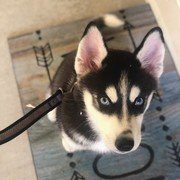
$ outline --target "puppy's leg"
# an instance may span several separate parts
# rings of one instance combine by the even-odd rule
[[[63,146],[67,152],[72,152],[76,151],[83,150],[86,148],[81,145],[76,143],[72,140],[63,132],[62,133],[62,142]]]
[[[56,122],[57,118],[56,117],[56,108],[54,109],[47,114],[48,119],[52,122],[54,122],[52,123]],[[46,99],[48,99],[52,94],[51,95],[51,91],[49,88],[46,94]]]
[[[75,148],[73,148],[75,147],[71,145],[67,140],[68,139],[62,138],[62,142],[64,149],[68,152],[73,152],[77,149]]]

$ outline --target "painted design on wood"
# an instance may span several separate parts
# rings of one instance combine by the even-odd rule
[[[37,63],[37,65],[41,67],[45,67],[46,69],[47,74],[51,85],[52,81],[52,79],[50,74],[49,67],[53,61],[54,60],[53,57],[50,44],[48,42],[46,45],[42,46],[33,46],[34,52],[36,57]]]
[[[173,161],[173,164],[179,167],[180,167],[180,149],[179,142],[172,142],[171,147],[167,147],[170,149],[169,155],[170,153],[170,157]]]
[[[146,170],[150,167],[153,162],[154,156],[154,152],[151,146],[150,146],[146,144],[141,144],[140,146],[144,149],[146,149],[147,150],[149,154],[148,161],[144,164],[142,165],[141,163],[141,166],[144,166],[139,168],[131,171],[129,172],[124,173],[117,175],[112,175],[104,174],[99,171],[98,163],[99,161],[103,156],[104,155],[97,155],[93,163],[93,169],[96,174],[100,177],[106,179],[115,179],[119,178],[117,179],[123,178],[137,174],[138,174]],[[129,166],[126,164],[122,164],[122,166]]]
[[[85,179],[79,172],[75,171],[74,171],[72,176],[70,180],[85,180]]]
[[[168,145],[167,147],[169,150],[168,152],[170,156],[169,156],[170,158],[173,162],[173,164],[179,167],[180,167],[180,149],[179,142],[173,141],[173,140],[172,136],[168,135],[166,135],[166,140],[172,143],[170,144],[172,145]],[[170,129],[169,126],[168,127],[165,123],[162,127],[162,130],[166,132],[167,134]],[[166,119],[164,115],[160,115],[159,118],[163,123]],[[162,107],[161,106],[157,106],[159,107],[156,107],[156,110],[160,112],[162,111]],[[157,99],[162,103],[163,102],[161,97],[159,96],[161,98]]]

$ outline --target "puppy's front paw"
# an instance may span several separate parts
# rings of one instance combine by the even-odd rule
[[[64,148],[67,152],[71,153],[75,151],[76,151],[75,147],[68,142],[65,138],[62,138],[62,143]]]

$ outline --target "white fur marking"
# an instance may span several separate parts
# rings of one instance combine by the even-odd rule
[[[149,106],[152,98],[153,96],[153,91],[149,96],[148,98],[146,107],[144,113],[145,113]]]
[[[80,143],[80,144],[87,145],[93,142],[90,141],[85,137],[76,132],[73,132],[73,137],[76,141]]]
[[[141,115],[137,116],[130,116],[128,115],[127,106],[127,85],[128,81],[127,77],[124,73],[121,77],[120,81],[119,86],[122,96],[122,100],[123,104],[122,110],[123,114],[120,120],[119,117],[114,114],[112,115],[108,115],[102,112],[94,107],[93,102],[93,97],[91,93],[87,90],[84,91],[84,99],[87,115],[87,119],[89,122],[94,131],[98,134],[99,138],[100,139],[96,142],[91,142],[87,140],[83,137],[76,135],[75,136],[79,141],[84,143],[84,149],[87,149],[97,151],[102,153],[103,152],[107,152],[112,151],[121,154],[125,154],[135,150],[138,148],[141,142],[141,126],[143,118],[145,112],[149,106],[151,98],[152,98],[152,94],[148,97],[147,104],[145,111]],[[121,135],[123,131],[128,130],[126,129],[130,129],[132,130],[132,134],[134,141],[134,146],[131,151],[125,152],[121,152],[116,149],[115,144],[116,139]]]
[[[138,97],[140,93],[140,89],[136,86],[133,86],[131,89],[129,97],[130,101],[133,102],[135,101],[136,97]]]
[[[76,143],[70,138],[66,135],[64,131],[62,131],[62,142],[63,146],[67,152],[73,152],[78,150],[82,150],[85,148],[83,146]]]
[[[120,81],[120,89],[122,96],[122,115],[123,113],[122,122],[124,127],[127,127],[127,123],[128,125],[127,120],[128,116],[127,107],[127,81],[128,83],[127,76],[124,74],[122,74]]]
[[[132,132],[134,140],[134,146],[132,150],[130,151],[132,151],[136,150],[139,146],[141,142],[141,126],[143,119],[143,115],[145,114],[142,114],[138,116],[131,119],[131,122]]]
[[[78,144],[71,139],[66,135],[64,131],[62,131],[62,141],[63,147],[64,147],[66,151],[71,152],[85,150],[91,150],[96,151],[100,153],[105,153],[109,152],[109,149],[107,148],[102,140],[99,140],[95,142],[92,142],[88,140],[82,136],[77,133],[72,135],[74,136],[74,138],[80,142],[84,144],[85,145]]]
[[[87,91],[88,90],[84,91],[84,101],[87,109],[86,110],[91,127],[93,128],[96,133],[98,133],[99,136],[104,145],[104,147],[108,147],[106,149],[106,152],[108,149],[114,151],[116,151],[115,145],[115,141],[117,137],[121,134],[124,129],[124,128],[121,124],[120,120],[119,120],[118,116],[114,115],[108,115],[97,110],[93,105],[93,98],[91,94]],[[103,150],[104,152],[105,150],[105,149]]]
[[[105,91],[107,95],[113,103],[117,102],[118,98],[116,88],[113,86],[111,86],[107,88],[106,91]]]
[[[136,117],[132,117],[131,123],[132,131],[134,139],[134,144],[135,142],[133,149],[130,151],[133,151],[137,149],[141,142],[141,127],[143,119],[143,117],[150,104],[151,99],[152,99],[153,94],[152,92],[148,98],[146,108],[144,112],[145,113],[143,113],[140,115]]]
[[[55,109],[51,111],[47,114],[48,118],[51,122],[56,122],[57,119],[56,114],[56,107]]]
[[[56,108],[54,109],[47,114],[48,119],[52,122],[56,122],[56,118],[57,120],[56,115]],[[48,99],[51,95],[50,89],[49,88],[46,94],[46,99]]]
[[[124,22],[115,15],[111,14],[107,14],[103,16],[104,21],[105,25],[109,26],[110,27],[114,27],[112,28],[118,27],[124,25]]]

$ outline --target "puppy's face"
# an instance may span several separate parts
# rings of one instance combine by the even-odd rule
[[[159,28],[152,29],[146,36],[139,48],[133,53],[117,50],[108,50],[104,43],[102,36],[97,27],[92,24],[90,24],[87,28],[83,37],[79,45],[75,63],[75,69],[79,79],[79,85],[82,87],[85,106],[89,122],[91,126],[99,136],[106,146],[109,151],[120,153],[126,153],[137,149],[141,141],[141,126],[144,114],[148,107],[152,98],[153,93],[157,85],[157,81],[161,74],[163,69],[164,47],[162,34]]]

